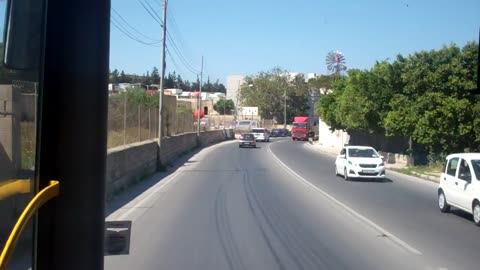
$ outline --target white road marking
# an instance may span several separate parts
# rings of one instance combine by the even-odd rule
[[[115,217],[115,212],[108,216],[114,218],[111,220],[124,220],[128,219],[130,215],[138,209],[143,207],[140,206],[143,204],[160,191],[170,185],[173,180],[183,172],[184,168],[180,166],[177,171],[169,175],[158,183],[140,195],[147,194],[146,196],[142,198],[124,212],[117,217]],[[212,145],[204,148],[199,152],[190,158],[189,161],[194,160],[206,154],[215,148],[220,147],[224,145],[229,144],[236,142],[235,140],[229,140]]]
[[[141,199],[126,211],[114,220],[123,220],[127,219],[129,215],[130,215],[136,210],[140,207],[138,206],[141,205],[153,196],[157,194],[160,190],[168,186],[181,172],[182,171],[178,171],[168,176],[163,180],[158,183],[163,183],[157,187],[154,188],[154,190],[148,190],[149,194],[144,197]]]
[[[270,145],[268,145],[268,150],[272,155],[275,160],[287,170],[295,176],[297,180],[298,180],[307,186],[320,193],[328,199],[339,206],[352,215],[357,218],[361,221],[370,226],[382,234],[385,235],[394,242],[408,251],[414,254],[419,255],[423,254],[418,250],[413,247],[394,235],[372,221],[338,200],[323,190],[313,184],[298,174],[279,159],[273,152],[270,148]]]

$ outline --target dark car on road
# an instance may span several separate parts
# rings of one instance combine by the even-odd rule
[[[288,133],[289,132],[285,129],[272,129],[271,136],[272,137],[286,137]]]

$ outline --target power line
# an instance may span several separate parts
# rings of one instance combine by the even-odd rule
[[[172,62],[177,69],[178,70],[184,70],[180,68],[180,67],[176,62],[168,49],[169,48],[166,48],[167,54],[170,58]]]
[[[175,15],[174,15],[176,12],[174,7],[173,5],[169,8],[171,9],[169,19],[171,23],[173,32],[176,32],[178,39],[178,40],[180,44],[179,45],[183,46],[184,51],[186,51],[186,56],[190,57],[190,59],[192,55],[188,52],[191,52],[191,50],[184,38],[175,18]]]
[[[163,27],[163,23],[160,17],[150,5],[146,2],[148,6],[149,6],[151,10],[149,10],[141,0],[137,0],[142,6],[149,14],[159,25]]]
[[[193,68],[183,60],[184,59],[180,57],[176,49],[173,50],[173,51],[177,56],[180,61],[186,69],[190,71],[190,72],[194,74],[198,74],[199,72]]]
[[[157,43],[161,43],[161,40],[152,38],[144,34],[140,31],[138,30],[129,23],[123,18],[119,12],[117,12],[112,6],[112,10],[120,19],[122,21],[129,27],[134,31],[145,38],[155,42]]]
[[[173,47],[175,52],[184,65],[191,70],[194,70],[196,74],[200,72],[194,68],[186,59],[177,46],[174,40],[168,31],[167,32],[167,41],[171,41],[170,42]]]
[[[133,35],[126,29],[117,22],[116,22],[114,17],[112,17],[110,21],[111,21],[112,25],[115,27],[125,35],[131,39],[142,44],[154,47],[160,47],[162,46],[158,45],[158,42],[146,42],[141,40],[137,38]]]
[[[183,59],[179,56],[178,55],[178,54],[175,49],[174,52],[178,57],[183,65],[184,66],[185,66],[187,70],[194,74],[198,74],[198,72],[190,67],[189,65],[185,63]]]

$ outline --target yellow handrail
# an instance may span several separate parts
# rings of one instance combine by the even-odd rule
[[[25,228],[28,222],[37,211],[42,206],[48,201],[55,197],[59,195],[59,182],[51,180],[49,185],[42,190],[37,194],[34,197],[29,203],[20,216],[15,225],[4,247],[0,256],[0,270],[5,270],[7,263],[13,252],[15,248],[17,242],[21,234]]]
[[[5,181],[7,182],[0,183],[0,200],[3,200],[8,198],[17,194],[23,194],[30,193],[31,191],[31,180],[29,179],[16,179],[18,180]]]

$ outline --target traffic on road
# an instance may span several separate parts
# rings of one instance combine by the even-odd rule
[[[150,189],[158,190],[149,196],[141,195],[124,206],[130,213],[122,219],[131,219],[134,223],[131,255],[106,258],[106,269],[129,269],[137,267],[144,269],[155,269],[161,265],[168,268],[183,269],[205,268],[212,269],[435,269],[476,269],[478,263],[475,256],[480,244],[474,236],[479,233],[470,216],[452,210],[453,214],[446,216],[439,211],[436,200],[437,184],[389,171],[381,178],[352,178],[349,182],[330,173],[338,158],[319,151],[306,142],[296,142],[283,138],[276,138],[270,142],[258,144],[258,151],[241,151],[233,147],[230,141],[198,152],[179,168],[174,176],[157,182]],[[372,158],[371,164],[380,165],[381,156],[372,148],[356,146],[346,150],[346,158]],[[115,220],[125,211],[121,208],[109,216],[106,220]]]

